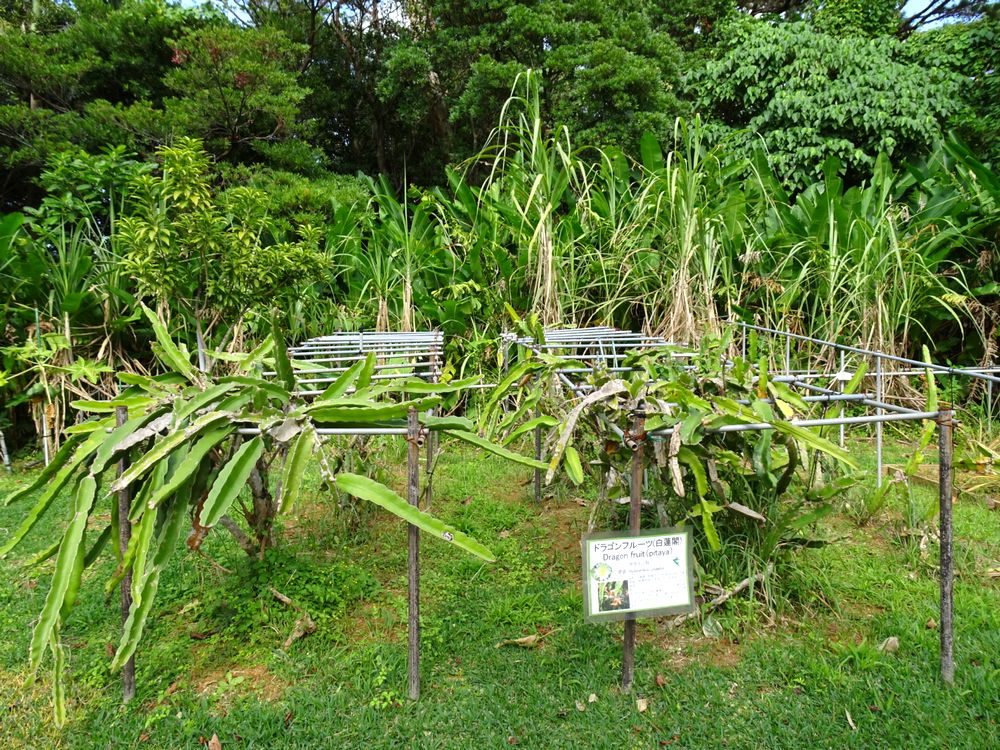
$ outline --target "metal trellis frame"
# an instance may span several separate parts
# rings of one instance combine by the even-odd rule
[[[352,366],[374,354],[376,361],[373,381],[394,379],[407,376],[436,384],[443,369],[443,334],[438,331],[418,332],[363,332],[337,333],[310,339],[288,349],[296,381],[295,396],[310,398],[321,395],[325,384],[331,383]],[[420,425],[416,410],[410,409],[406,427],[375,426],[371,427],[317,428],[316,433],[321,436],[405,436],[407,443],[407,500],[412,507],[420,505],[420,448],[426,444],[425,485],[424,489],[425,505],[431,502],[432,481],[437,450],[435,435]],[[420,571],[419,554],[420,535],[418,527],[408,523],[408,696],[415,701],[420,697],[420,645],[419,604]],[[253,435],[260,431],[250,427],[239,432]],[[274,376],[274,371],[264,374]]]
[[[955,680],[952,641],[952,534],[951,530],[953,422],[951,406],[943,403],[935,410],[920,409],[893,395],[894,391],[886,386],[894,378],[922,376],[929,372],[985,380],[991,398],[994,383],[1000,383],[996,368],[959,368],[922,362],[903,357],[750,324],[735,323],[741,354],[746,357],[750,335],[774,340],[772,350],[778,365],[768,377],[804,393],[804,401],[840,403],[838,415],[821,418],[792,418],[788,423],[803,427],[838,427],[840,444],[844,445],[844,428],[872,424],[876,433],[877,484],[883,483],[883,425],[887,422],[933,420],[938,424],[940,555],[940,676],[947,685]],[[558,378],[574,399],[582,398],[592,389],[582,379],[598,370],[616,374],[636,370],[625,365],[625,357],[631,352],[662,349],[681,359],[693,355],[685,346],[657,337],[605,327],[557,328],[544,330],[544,341],[505,333],[503,340],[507,355],[513,346],[536,355],[548,354],[563,355],[580,365],[556,370]],[[632,496],[638,498],[642,480],[642,446],[646,440],[668,440],[676,427],[625,433],[618,427],[605,421],[604,425],[633,451]],[[630,689],[632,680],[635,628],[626,621],[622,679],[623,688]],[[873,391],[845,395],[843,388],[863,361],[869,369],[864,378],[872,383]],[[772,425],[764,422],[722,426],[708,432],[755,431],[774,429]],[[822,361],[825,367],[792,368],[796,357],[802,359],[804,349],[809,365]],[[630,529],[638,529],[639,502],[630,503]],[[536,459],[543,460],[540,427],[535,430]],[[536,500],[541,500],[540,473],[536,469]],[[848,416],[844,407],[849,404],[865,413]],[[633,418],[641,419],[641,405]],[[883,366],[889,362],[894,366],[889,372]]]

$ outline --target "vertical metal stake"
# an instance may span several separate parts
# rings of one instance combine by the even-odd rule
[[[992,431],[993,419],[993,381],[987,381],[987,417],[988,429]],[[989,364],[989,368],[992,374],[994,364],[991,358]]]
[[[881,487],[883,483],[883,423],[879,420],[876,424],[876,449],[877,471],[877,487]],[[882,368],[881,357],[876,355],[875,359],[876,379],[876,399],[879,403],[883,402],[883,391]],[[876,409],[876,415],[882,415],[885,411],[880,407]]]
[[[786,374],[790,374],[791,370],[790,358],[791,346],[791,337],[786,335],[785,340],[785,370]]]
[[[124,558],[131,536],[131,523],[129,519],[131,502],[130,489],[127,487],[117,492],[119,532],[118,542],[120,553]],[[127,703],[134,698],[136,686],[135,677],[135,658],[133,654],[123,666],[122,675],[123,702]],[[131,568],[123,578],[120,585],[121,619],[123,627],[127,621],[132,603],[131,593],[133,574]],[[128,418],[128,407],[116,407],[116,425],[124,425]],[[118,474],[119,478],[129,467],[130,462],[126,452],[118,462]]]
[[[419,666],[420,654],[419,595],[420,578],[419,563],[419,528],[411,524],[408,528],[408,674],[409,698],[414,701],[420,698],[420,671]],[[408,415],[407,452],[408,480],[408,501],[411,506],[417,506],[419,502],[420,473],[419,468],[419,422],[416,410],[411,408]]]
[[[839,389],[842,394],[845,387],[845,382],[841,379],[841,375],[845,372],[845,354],[842,350],[840,353],[840,364],[838,376]],[[841,424],[839,427],[839,447],[843,448],[845,444],[845,425]],[[842,403],[840,411],[841,418],[843,418],[845,414],[845,405]]]
[[[433,481],[433,475],[435,468],[437,448],[437,432],[428,429],[426,433],[426,464],[425,468],[426,480],[425,495],[426,499],[425,508],[429,509],[432,503]],[[437,371],[432,371],[430,375],[430,380],[433,384],[438,382]],[[437,410],[433,408],[428,411],[430,416],[435,416]]]
[[[540,503],[542,499],[542,470],[538,468],[534,468],[534,498],[536,503]],[[540,425],[534,428],[534,442],[535,458],[538,462],[542,460],[542,434]],[[540,417],[540,409],[536,405],[535,412],[535,418]]]
[[[630,484],[629,528],[631,535],[637,535],[641,525],[641,499],[644,470],[644,412],[640,403],[635,412],[632,435],[637,444],[633,451]],[[631,690],[634,678],[634,660],[636,633],[635,614],[629,614],[624,624],[623,656],[622,665],[622,691]]]
[[[951,685],[954,681],[953,634],[953,542],[952,509],[953,482],[952,469],[953,439],[953,415],[950,405],[943,405],[938,417],[939,437],[939,511],[940,533],[940,673],[944,684]]]

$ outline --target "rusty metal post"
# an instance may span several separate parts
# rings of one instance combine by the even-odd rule
[[[542,499],[542,470],[538,468],[534,468],[534,498],[536,503],[540,503]],[[540,426],[534,427],[534,442],[535,458],[538,462],[542,460],[542,431]],[[535,411],[536,420],[540,415],[540,408],[536,406]]]
[[[938,416],[939,440],[939,503],[940,543],[940,671],[943,682],[950,686],[954,681],[953,632],[953,537],[952,514],[953,481],[952,466],[953,444],[953,414],[950,405],[944,404]]]
[[[420,576],[419,561],[419,544],[420,536],[418,527],[411,524],[408,527],[408,672],[409,698],[414,701],[420,698],[420,644],[419,599]],[[408,501],[411,506],[419,506],[420,482],[419,451],[420,429],[417,411],[411,408],[408,415],[407,450],[408,454],[407,459],[408,476],[407,483]]]
[[[123,559],[131,537],[131,523],[129,519],[131,503],[130,489],[126,487],[117,492],[119,536],[118,542],[121,555]],[[134,698],[136,686],[135,677],[135,658],[133,654],[123,666],[122,673],[123,702],[127,703]],[[134,572],[130,569],[124,576],[120,584],[121,618],[123,628],[127,621],[132,603],[131,591]],[[116,408],[116,424],[121,427],[128,419],[128,408],[123,406]],[[129,467],[130,462],[127,453],[118,461],[118,476],[122,475]]]
[[[438,435],[436,431],[428,429],[426,431],[426,452],[425,465],[426,485],[424,489],[425,502],[424,507],[429,511],[432,505],[433,481],[433,476],[436,466],[436,461],[438,445]],[[436,371],[432,371],[430,375],[430,382],[434,383],[438,383],[438,377]],[[427,412],[431,417],[436,416],[437,409],[432,408]]]
[[[645,415],[641,401],[635,409],[631,437],[633,448],[630,484],[629,530],[632,535],[638,535],[641,525],[641,501],[644,471]],[[624,624],[623,656],[622,667],[622,691],[631,691],[634,678],[634,659],[636,635],[636,623],[634,614],[628,614]]]

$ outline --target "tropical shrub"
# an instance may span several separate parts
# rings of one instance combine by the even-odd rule
[[[134,526],[131,538],[105,588],[108,593],[130,572],[132,604],[111,668],[120,669],[136,651],[153,604],[161,575],[187,529],[186,547],[197,550],[214,527],[225,527],[248,553],[261,558],[272,544],[275,518],[294,511],[306,466],[316,453],[325,465],[322,428],[405,427],[410,413],[417,413],[422,430],[451,436],[501,456],[536,468],[543,465],[478,437],[469,421],[460,417],[434,417],[429,411],[447,395],[473,384],[469,381],[433,384],[413,379],[373,382],[374,354],[350,367],[309,404],[295,396],[295,374],[278,327],[255,351],[235,359],[234,373],[213,377],[195,368],[186,350],[172,341],[162,321],[148,308],[143,308],[157,338],[157,354],[170,372],[156,377],[118,374],[125,388],[111,401],[75,401],[76,408],[96,416],[65,431],[71,436],[43,472],[4,501],[8,506],[42,490],[20,525],[0,547],[0,555],[10,554],[66,493],[72,497],[72,514],[63,535],[35,560],[56,557],[53,581],[31,639],[29,658],[32,669],[38,669],[47,648],[53,653],[56,720],[65,720],[60,629],[72,610],[86,570],[120,532],[119,493],[129,492],[128,521]],[[343,472],[331,479],[339,491],[379,505],[432,535],[491,562],[493,554],[482,544],[415,507],[382,484],[363,476]],[[109,503],[109,520],[88,547],[88,532],[102,506]],[[276,381],[262,379],[261,372],[266,356],[279,375]],[[268,480],[268,466],[280,458],[280,478],[273,486]],[[247,485],[250,497],[241,497]]]
[[[829,501],[851,484],[851,479],[837,479],[821,459],[829,456],[839,465],[854,466],[849,455],[818,431],[790,423],[796,418],[837,414],[839,405],[813,407],[787,385],[768,376],[766,362],[726,357],[729,341],[706,337],[697,353],[679,359],[671,349],[634,353],[625,362],[636,369],[626,374],[598,370],[581,378],[579,394],[548,387],[554,370],[581,366],[555,356],[529,357],[510,370],[509,381],[527,383],[520,393],[519,407],[496,427],[510,440],[537,427],[547,431],[547,482],[551,482],[561,466],[570,481],[580,485],[589,474],[599,490],[597,502],[629,496],[633,457],[639,451],[645,482],[641,493],[654,525],[670,526],[697,521],[696,559],[708,578],[727,579],[727,570],[746,571],[748,564],[762,571],[769,562],[780,562],[791,549],[814,544],[807,530],[834,508]],[[864,373],[863,368],[844,389],[848,394],[856,389]],[[529,417],[538,405],[541,417]]]

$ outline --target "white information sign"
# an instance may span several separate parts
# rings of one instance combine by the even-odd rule
[[[619,532],[590,534],[583,537],[583,579],[585,620],[595,622],[625,619],[630,616],[656,616],[686,612],[694,610],[693,567],[689,528],[663,528],[643,531],[636,535]]]

